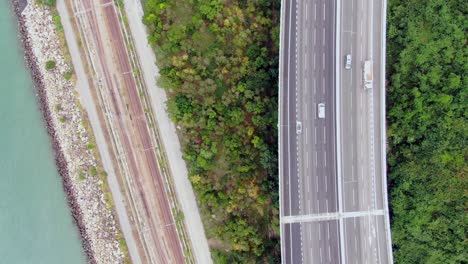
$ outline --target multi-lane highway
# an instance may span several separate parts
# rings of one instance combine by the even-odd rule
[[[384,55],[385,50],[385,0],[282,0],[280,58],[280,148],[280,198],[282,263],[392,263],[386,196],[385,147]],[[373,61],[373,89],[364,89],[363,78],[363,65],[366,60]],[[345,69],[345,57],[348,53],[352,56],[351,69]],[[324,104],[325,117],[319,115],[319,104]]]

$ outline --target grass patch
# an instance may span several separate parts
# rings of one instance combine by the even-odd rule
[[[82,171],[81,171],[78,176],[78,178],[80,181],[84,181],[86,178],[86,176],[84,172]]]
[[[60,16],[57,14],[59,13],[53,12],[52,19],[55,25],[57,30],[61,32],[63,32],[63,26],[61,22]]]
[[[100,179],[104,181],[108,180],[107,179],[107,175],[108,176],[107,172],[103,171],[100,173]]]
[[[94,166],[90,166],[88,170],[89,174],[94,177],[95,176],[99,175],[98,174],[97,168]]]
[[[125,240],[120,232],[118,232],[117,237],[119,242],[119,246],[123,253],[125,257],[124,263],[127,264],[131,264],[130,257],[129,259],[128,247]]]
[[[71,71],[67,71],[69,72],[64,73],[64,75],[63,75],[66,80],[70,80],[73,74],[73,72]]]

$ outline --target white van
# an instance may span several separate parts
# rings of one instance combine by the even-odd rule
[[[325,104],[323,103],[319,103],[318,106],[318,117],[322,119],[325,118]]]

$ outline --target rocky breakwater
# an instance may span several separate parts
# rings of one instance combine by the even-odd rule
[[[61,176],[73,217],[78,227],[82,241],[83,247],[87,255],[89,263],[123,263],[125,258],[119,243],[119,232],[114,210],[108,205],[102,187],[104,183],[97,170],[98,161],[92,150],[94,146],[90,143],[90,136],[83,125],[83,115],[77,103],[77,94],[72,83],[64,77],[70,70],[64,59],[51,12],[47,7],[39,6],[32,1],[22,10],[19,0],[14,0],[15,11],[19,20],[19,29],[25,51],[26,60],[31,70],[41,107],[47,127],[48,132],[51,137],[57,165]]]

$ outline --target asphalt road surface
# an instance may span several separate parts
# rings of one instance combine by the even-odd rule
[[[385,136],[382,128],[385,106],[383,102],[383,57],[384,6],[382,1],[360,0],[339,1],[323,0],[282,0],[280,83],[280,195],[282,263],[391,263],[391,251],[385,190],[386,186],[384,167],[385,157],[383,151]],[[365,60],[374,60],[374,89],[363,89],[363,64]],[[344,70],[345,54],[351,54],[353,58],[351,70]],[[325,118],[318,118],[318,103],[325,103]]]
[[[281,136],[282,158],[282,216],[289,216],[323,214],[337,212],[338,208],[337,198],[335,140],[335,62],[334,30],[335,24],[335,1],[316,0],[312,1],[285,1],[284,45],[282,49],[283,54],[282,67],[282,108],[288,111],[281,111],[281,127],[283,132]],[[283,238],[286,237],[284,263],[317,263],[322,262],[337,263],[339,259],[339,239],[336,221],[323,222],[295,223],[285,225]],[[325,104],[325,118],[318,118],[318,103]],[[297,125],[299,121],[302,127],[299,134]],[[316,249],[317,253],[307,249]]]
[[[382,161],[384,136],[382,132],[382,118],[386,106],[379,101],[384,91],[382,71],[384,53],[381,45],[384,41],[381,26],[384,21],[383,1],[361,0],[341,1],[340,50],[339,58],[342,64],[339,68],[341,72],[339,80],[340,105],[341,143],[341,166],[343,205],[342,212],[367,212],[372,215],[362,216],[358,218],[345,218],[343,225],[343,231],[344,259],[346,263],[391,263],[391,247],[388,242],[390,237],[386,232],[385,214],[387,206],[385,201],[386,197],[385,191],[386,182],[384,170],[385,165]],[[373,89],[364,89],[363,78],[363,63],[370,59],[373,63]],[[346,54],[351,54],[353,58],[352,68],[348,70],[344,69],[344,62]]]

